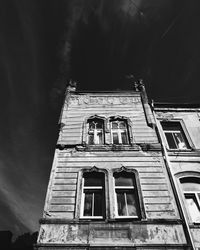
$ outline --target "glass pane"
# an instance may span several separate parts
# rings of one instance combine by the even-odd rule
[[[185,178],[181,178],[180,182],[181,182],[183,190],[186,191],[200,191],[200,178],[194,177],[187,177]]]
[[[112,125],[112,129],[118,129],[118,122],[116,121],[114,122],[113,120]]]
[[[102,205],[103,201],[103,197],[102,192],[100,193],[94,193],[94,216],[103,216]]]
[[[194,194],[185,194],[186,201],[187,203],[188,211],[193,222],[200,222],[200,212],[196,198]]]
[[[90,122],[89,125],[89,129],[91,130],[95,129],[95,125],[94,122]]]
[[[103,138],[102,131],[98,132],[97,131],[98,143],[99,144],[101,144],[99,145],[103,144]]]
[[[119,128],[122,129],[126,129],[126,125],[124,121],[120,121],[119,124]]]
[[[94,143],[94,134],[89,134],[88,137],[88,144],[93,145]]]
[[[84,176],[85,183],[84,181],[84,186],[99,186],[103,187],[104,181],[104,174],[102,173],[84,173],[83,177]]]
[[[112,133],[113,139],[113,144],[119,144],[119,142],[118,133]]]
[[[174,132],[174,137],[176,141],[177,145],[179,149],[187,149],[187,147],[185,143],[184,139],[181,133],[179,132]]]
[[[96,125],[97,130],[98,129],[102,129],[103,127],[103,122],[101,121],[100,123],[99,121]]]
[[[131,174],[125,173],[116,173],[114,174],[115,180],[115,186],[128,186],[133,187],[134,185],[133,176]]]
[[[137,216],[137,210],[135,197],[133,193],[127,193],[127,203],[128,215],[131,216]]]
[[[117,197],[118,211],[118,215],[121,216],[127,216],[126,206],[125,201],[125,194],[123,193],[117,193]]]
[[[84,209],[84,211],[83,215],[86,216],[92,216],[92,204],[93,194],[91,193],[85,193]]]
[[[163,130],[170,131],[178,131],[176,130],[180,131],[182,130],[182,128],[180,122],[161,122],[161,124],[163,128]]]
[[[122,144],[128,144],[127,135],[126,131],[125,131],[121,133]]]
[[[173,133],[170,133],[166,132],[165,135],[170,149],[176,149],[177,148],[176,144],[174,140],[174,138],[172,134]]]

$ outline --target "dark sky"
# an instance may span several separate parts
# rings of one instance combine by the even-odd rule
[[[0,101],[0,230],[10,230],[16,235],[29,231],[38,230],[38,221],[41,217],[58,131],[57,125],[67,81],[71,78],[77,81],[79,90],[98,90],[131,89],[131,85],[127,81],[125,76],[131,74],[138,78],[144,78],[149,97],[156,101],[189,102],[199,103],[200,61],[200,4],[199,0],[82,0],[0,0]]]

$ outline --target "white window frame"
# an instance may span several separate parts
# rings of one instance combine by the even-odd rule
[[[139,218],[138,214],[137,216],[122,216],[118,215],[118,209],[117,194],[116,190],[133,190],[135,189],[134,185],[133,187],[129,186],[116,186],[115,183],[115,178],[113,175],[113,180],[114,190],[115,194],[114,194],[115,210],[115,214],[116,216],[114,217],[118,218],[127,219],[125,218],[129,219],[127,218],[133,218],[137,219]],[[139,202],[139,198],[138,200],[136,196],[136,202]],[[128,212],[127,206],[127,204],[126,202],[126,208]],[[127,174],[130,174],[130,176],[132,175],[132,173],[131,175],[128,171]],[[133,178],[135,178],[135,175],[133,174],[134,175]],[[139,203],[138,206],[139,207],[140,207]]]
[[[88,119],[87,124],[87,144],[89,145],[104,145],[105,143],[105,134],[104,121],[102,119],[98,118],[91,118],[91,119]],[[94,134],[94,144],[90,144],[89,141],[89,127],[91,123],[94,123],[95,128],[92,130]],[[97,129],[96,126],[97,123],[94,122],[95,119],[100,120],[98,121],[102,121],[102,124],[103,128],[101,129]],[[100,144],[99,142],[98,133],[99,131],[102,135],[102,143]],[[92,121],[90,122],[89,120],[90,120]]]
[[[116,145],[128,145],[129,143],[129,136],[127,122],[125,119],[114,119],[110,121],[110,125],[111,137],[111,141],[113,145],[114,143],[113,140],[113,133],[117,133],[119,142],[119,144],[115,144]],[[115,122],[120,122],[120,121],[125,123],[125,129],[120,129],[119,127],[115,129],[112,128],[112,123]],[[126,134],[127,144],[123,144],[122,141],[122,135],[121,137],[122,132],[125,132]]]
[[[85,177],[82,177],[82,182],[81,199],[81,210],[80,208],[81,213],[80,214],[80,218],[85,219],[102,219],[104,218],[102,214],[102,216],[84,216],[84,210],[85,198],[85,194],[84,190],[102,190],[102,194],[104,195],[103,193],[104,189],[103,186],[85,186]],[[93,199],[92,210],[92,214],[94,210],[94,193],[93,195]],[[102,209],[105,209],[105,207],[102,207]],[[105,179],[104,177],[104,181],[105,183]],[[106,205],[104,204],[103,204],[104,206]],[[105,204],[105,201],[104,202]]]
[[[193,219],[191,217],[189,209],[187,203],[185,195],[194,195],[197,201],[197,205],[199,208],[200,211],[200,197],[199,199],[198,194],[200,194],[200,191],[184,191],[183,188],[181,181],[181,179],[188,178],[196,178],[200,179],[200,176],[192,175],[188,175],[184,176],[186,175],[179,177],[179,182],[183,196],[183,200],[184,206],[187,212],[188,218],[190,222],[190,223],[195,224],[200,224],[200,222],[198,221],[193,221]]]
[[[182,120],[178,119],[174,119],[172,120],[160,120],[160,126],[162,130],[163,136],[167,149],[171,151],[191,151],[192,145],[192,143],[188,133]],[[185,141],[186,139],[186,144],[185,142],[186,148],[181,148],[183,149],[176,147],[178,148],[170,148],[168,142],[167,138],[165,134],[166,133],[177,133],[175,132],[181,133],[182,136]],[[165,130],[163,129],[162,122],[171,123],[179,123],[181,128],[182,128],[182,132],[181,130],[174,131],[176,130]],[[174,139],[174,141],[177,147],[177,145],[176,140]],[[174,138],[174,134],[173,137]],[[187,146],[188,144],[188,148]]]

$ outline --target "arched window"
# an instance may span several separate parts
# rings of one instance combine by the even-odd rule
[[[98,219],[102,219],[105,215],[105,193],[104,189],[105,183],[105,174],[101,172],[87,172],[83,173],[82,193],[81,210],[81,218]]]
[[[112,119],[110,120],[111,128],[111,140],[113,144],[129,144],[129,138],[127,126],[127,121],[124,119]]]
[[[104,138],[104,120],[99,118],[91,118],[87,120],[88,130],[88,136],[87,143],[91,145],[100,145],[104,144],[105,139]]]
[[[140,216],[140,210],[138,194],[135,176],[135,174],[129,172],[124,171],[120,172],[116,172],[113,174],[114,178],[115,191],[116,213],[117,217],[121,217],[124,218],[128,217],[135,218],[139,218]]]
[[[200,223],[200,178],[196,177],[185,177],[180,179],[181,184],[184,195],[186,206],[188,213],[190,218],[193,223]]]

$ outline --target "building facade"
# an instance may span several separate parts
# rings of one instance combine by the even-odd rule
[[[181,134],[183,128],[179,126],[179,120],[184,119],[174,114],[175,120],[173,124],[167,124],[165,117],[171,116],[171,110],[162,110],[163,107],[156,106],[155,111],[149,106],[143,82],[139,81],[134,87],[133,91],[107,92],[77,92],[74,86],[68,86],[60,120],[60,132],[55,152],[46,198],[43,217],[40,221],[40,230],[38,238],[37,249],[118,249],[122,250],[131,249],[194,249],[193,241],[199,247],[199,231],[198,227],[199,195],[198,191],[199,177],[198,148],[200,144],[199,138],[194,135],[195,140],[186,135]],[[187,205],[196,211],[195,215],[190,214],[190,209],[183,205],[193,203],[197,205]],[[195,122],[190,125],[193,129],[197,124],[197,119],[193,118]],[[168,140],[173,135],[180,139]],[[194,190],[188,190],[192,181]],[[194,111],[194,117],[198,117],[198,112]],[[194,171],[189,165],[193,161]],[[200,127],[196,128],[192,133],[199,131]],[[172,143],[174,148],[170,149]],[[180,152],[178,147],[182,147]]]
[[[182,208],[183,214],[185,218],[190,236],[193,243],[193,248],[200,249],[200,106],[192,104],[175,104],[157,103],[154,108],[156,115],[156,119],[157,125],[163,146],[165,150],[168,166],[172,175],[174,178],[174,182],[177,193],[178,199]]]

